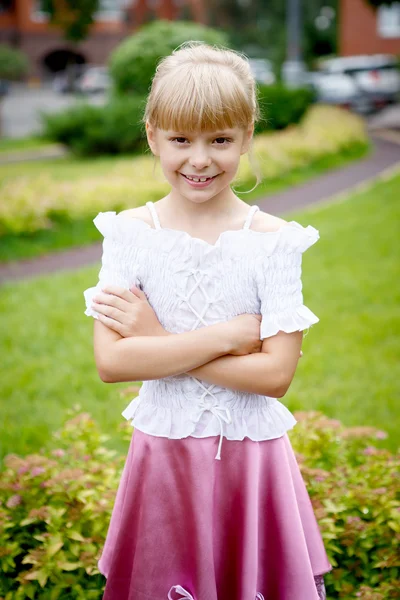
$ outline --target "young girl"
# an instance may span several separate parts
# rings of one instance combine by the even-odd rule
[[[301,352],[303,331],[319,320],[303,303],[301,276],[302,253],[320,238],[316,228],[282,220],[240,200],[229,187],[239,167],[240,156],[250,149],[254,125],[259,115],[254,81],[246,58],[236,52],[193,42],[185,44],[158,64],[144,114],[149,147],[159,161],[172,190],[158,202],[121,212],[100,212],[93,221],[104,237],[102,265],[97,286],[84,291],[88,315],[96,318],[94,332],[95,360],[101,379],[106,382],[144,381],[139,394],[121,414],[135,426],[98,570],[107,578],[104,600],[316,600],[325,598],[323,574],[331,570],[313,508],[286,432],[297,423],[294,417],[280,400],[291,384]]]

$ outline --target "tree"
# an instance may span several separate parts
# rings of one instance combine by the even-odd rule
[[[238,49],[243,50],[250,56],[270,59],[273,63],[277,74],[280,73],[282,63],[286,56],[286,0],[202,0],[205,3],[209,26],[222,27],[228,31],[233,46]],[[335,54],[337,45],[336,34],[337,22],[336,17],[332,19],[330,25],[325,29],[319,29],[316,25],[316,20],[321,10],[333,9],[336,16],[338,8],[338,0],[302,0],[302,16],[303,26],[302,43],[304,60],[311,67],[315,57],[328,54]]]
[[[100,0],[41,0],[41,9],[48,14],[50,18],[50,22],[61,27],[64,31],[64,35],[66,39],[74,42],[78,42],[86,38],[88,34],[90,26],[94,23],[94,16],[99,8]]]

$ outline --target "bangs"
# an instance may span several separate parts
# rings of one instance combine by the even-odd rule
[[[151,99],[150,106],[155,107],[145,115],[152,125],[163,130],[185,131],[190,132],[220,130],[237,127],[246,128],[252,121],[254,117],[254,107],[249,104],[249,99],[243,85],[231,69],[218,65],[214,65],[209,63],[193,64],[184,63],[158,81],[151,93]]]

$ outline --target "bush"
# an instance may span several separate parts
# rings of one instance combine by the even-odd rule
[[[39,597],[43,600],[101,599],[105,579],[96,568],[110,518],[116,488],[122,472],[123,456],[115,457],[116,452],[105,449],[102,444],[108,437],[101,434],[88,414],[78,414],[78,406],[70,412],[71,418],[60,432],[55,434],[57,447],[49,454],[41,453],[21,458],[16,455],[8,455],[5,459],[5,468],[0,481],[0,596],[8,600],[15,600]]]
[[[111,172],[95,176],[82,176],[76,180],[59,181],[46,172],[30,175],[24,174],[2,182],[0,197],[0,235],[29,233],[49,228],[60,218],[67,218],[73,221],[82,218],[92,218],[97,211],[113,210],[117,211],[150,201],[156,201],[168,193],[170,186],[158,171],[156,178],[153,172],[153,159],[149,156],[137,156],[131,161],[116,162]],[[261,134],[254,137],[254,154],[260,166],[262,178],[269,181],[281,179],[287,173],[316,163],[329,156],[352,156],[366,150],[368,143],[363,120],[355,115],[333,107],[314,105],[306,114],[299,125],[279,132]],[[243,156],[234,186],[245,190],[254,185],[254,175],[247,157]],[[67,122],[64,129],[71,137],[78,136],[79,126],[74,127]],[[123,124],[121,119],[120,127],[123,135]]]
[[[75,155],[92,156],[102,154],[113,154],[142,151],[145,139],[141,120],[144,108],[144,99],[139,97],[120,97],[112,100],[104,106],[95,106],[85,103],[81,103],[62,112],[46,114],[42,112],[42,120],[44,128],[44,136],[50,139],[68,146]]]
[[[114,97],[106,106],[94,106],[83,102],[62,112],[46,114],[42,112],[42,120],[44,128],[43,135],[51,140],[67,145],[76,156],[91,156],[142,151],[146,145],[144,126],[141,121],[145,106],[146,98],[137,96],[126,95]],[[299,122],[313,100],[313,93],[306,89],[294,90],[287,89],[282,86],[259,86],[259,98],[263,117],[255,128],[256,133],[271,130],[279,130]]]
[[[21,79],[28,72],[29,63],[27,55],[18,49],[4,44],[0,44],[0,79],[13,80]]]
[[[270,130],[280,130],[285,128],[290,125],[299,123],[306,111],[315,100],[315,96],[314,92],[307,88],[293,89],[286,88],[282,85],[270,85],[272,86],[258,84],[258,96],[261,112],[261,118],[255,128],[255,132],[259,133]]]
[[[116,90],[118,94],[133,93],[140,95],[147,95],[158,61],[186,41],[192,40],[201,41],[214,45],[228,46],[228,37],[222,32],[191,21],[174,22],[165,20],[158,20],[144,26],[136,33],[124,40],[111,55],[109,63],[110,72]]]
[[[7,456],[0,480],[0,594],[7,600],[15,600],[39,597],[44,600],[100,599],[105,581],[96,567],[101,553],[125,457],[116,457],[115,453],[101,446],[108,436],[101,435],[94,421],[76,405],[63,429],[55,434],[56,449],[22,458],[12,454]],[[384,438],[387,434],[370,427],[343,427],[340,421],[329,419],[319,412],[294,412],[298,424],[290,433],[290,438],[318,520],[327,553],[334,570],[325,576],[328,598],[361,598],[371,600],[398,599],[400,514],[399,456],[373,446],[374,441]],[[131,426],[124,422],[120,428],[127,442],[132,434]]]
[[[387,450],[374,447],[373,441],[387,437],[386,433],[371,427],[355,427],[345,428],[339,421],[329,419],[319,412],[296,412],[295,416],[298,422],[290,436],[316,514],[333,571],[325,576],[328,598],[361,598],[365,600],[383,600],[400,597],[398,584],[400,569],[398,550],[400,535],[400,502],[399,455],[394,455]]]
[[[145,108],[146,96],[117,95],[104,106],[95,106],[83,102],[58,113],[42,113],[43,136],[49,139],[67,145],[76,156],[89,156],[135,152],[140,152],[146,145],[144,126],[141,121]],[[274,130],[280,130],[299,122],[313,101],[314,93],[307,89],[288,89],[280,85],[269,86],[258,85],[258,94],[262,117],[256,125],[255,133]]]

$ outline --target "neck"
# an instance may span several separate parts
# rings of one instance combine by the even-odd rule
[[[166,215],[166,219],[170,214],[171,220],[178,221],[177,216],[182,224],[188,223],[189,227],[203,223],[213,222],[228,219],[240,214],[244,207],[248,208],[248,205],[238,198],[229,186],[207,201],[199,202],[192,201],[177,193],[173,190],[159,202]]]

